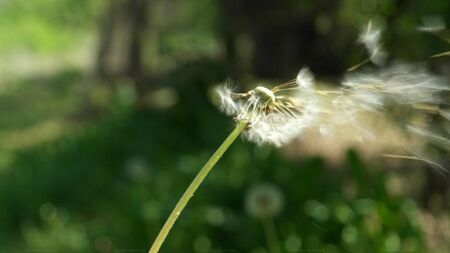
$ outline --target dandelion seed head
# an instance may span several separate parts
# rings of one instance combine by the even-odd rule
[[[305,127],[311,124],[314,119],[314,113],[318,111],[313,104],[315,95],[312,91],[314,81],[313,76],[309,70],[305,68],[299,72],[297,79],[277,86],[271,89],[262,86],[258,86],[252,90],[244,93],[233,93],[228,87],[223,86],[216,89],[221,99],[221,109],[226,113],[233,116],[240,121],[246,121],[250,123],[244,134],[244,136],[260,145],[266,143],[277,146],[281,146],[289,142],[294,138],[299,136]]]
[[[255,88],[254,91],[255,96],[256,96],[260,98],[267,99],[273,102],[275,102],[275,96],[273,92],[266,88],[262,86],[259,86]]]

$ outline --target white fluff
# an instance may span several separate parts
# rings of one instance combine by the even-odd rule
[[[307,68],[302,68],[299,72],[296,79],[296,83],[301,87],[309,89],[313,88],[314,84],[314,77],[310,70]]]
[[[234,115],[238,113],[239,113],[239,109],[235,101],[233,101],[231,88],[227,85],[222,85],[224,86],[219,86],[216,88],[216,92],[218,93],[221,100],[220,107],[221,110],[228,115]]]
[[[381,45],[381,36],[382,30],[377,26],[370,21],[369,21],[362,33],[359,35],[358,42],[364,45],[368,52],[370,56],[370,60],[376,65],[380,65],[384,64],[387,54],[384,50]]]
[[[440,95],[443,90],[449,90],[444,80],[429,73],[420,65],[397,64],[377,71],[354,73],[345,76],[340,89],[329,91],[318,90],[315,86],[313,76],[309,70],[305,68],[300,71],[296,80],[283,88],[263,89],[267,97],[255,96],[255,89],[246,93],[233,93],[228,86],[218,87],[217,91],[221,99],[221,109],[226,113],[235,117],[235,119],[248,121],[249,125],[244,134],[246,138],[258,144],[268,143],[278,147],[291,142],[294,138],[301,137],[306,130],[319,129],[321,133],[326,134],[323,138],[328,138],[333,129],[341,125],[350,125],[355,135],[362,141],[376,141],[376,133],[372,130],[373,126],[362,119],[368,114],[379,115],[392,108],[406,107],[413,111],[416,105],[425,104],[433,108],[438,108],[443,101]],[[407,126],[408,122],[397,122],[414,135],[428,136],[430,140],[448,146],[448,138],[409,126]],[[292,101],[296,108],[287,113],[282,110],[271,110],[268,106],[273,100],[272,94],[266,94],[272,91],[276,102],[283,101]],[[446,111],[441,110],[437,113],[445,115]],[[289,113],[294,111],[299,113]]]
[[[314,80],[313,76],[309,70],[305,68],[300,71],[296,81],[297,87],[290,87],[280,91],[289,91],[290,95],[278,95],[275,91],[273,95],[276,101],[287,101],[295,106],[291,111],[287,112],[283,110],[275,110],[270,113],[266,113],[267,109],[270,105],[260,97],[255,94],[256,89],[245,93],[233,93],[227,85],[221,86],[216,89],[221,101],[220,107],[226,114],[234,116],[238,120],[249,121],[249,126],[244,135],[250,140],[259,144],[268,143],[279,147],[289,142],[293,139],[301,135],[304,128],[312,125],[314,120],[318,118],[315,114],[320,113],[320,109],[317,104],[316,95],[312,88],[314,87]],[[271,92],[271,90],[264,88],[267,92]],[[291,90],[296,88],[296,92]],[[267,101],[271,102],[272,98]],[[258,90],[262,90],[261,86]]]

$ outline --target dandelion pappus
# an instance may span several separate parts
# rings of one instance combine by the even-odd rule
[[[296,79],[278,85],[270,89],[263,86],[258,86],[251,90],[244,93],[233,93],[229,87],[223,86],[218,88],[218,92],[222,102],[221,105],[223,111],[232,116],[238,121],[247,121],[249,124],[245,133],[249,138],[254,140],[259,143],[268,142],[279,146],[286,143],[301,131],[303,126],[313,118],[311,109],[314,108],[312,101],[314,101],[313,80],[312,74],[307,68],[301,70]]]

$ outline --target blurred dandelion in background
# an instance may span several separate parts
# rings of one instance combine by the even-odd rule
[[[282,209],[284,200],[281,192],[278,188],[273,185],[269,184],[259,184],[250,188],[247,192],[245,198],[245,208],[248,213],[252,216],[256,218],[264,218],[273,217],[279,214]]]
[[[261,221],[266,239],[268,249],[272,253],[277,253],[281,252],[281,246],[274,219],[281,211],[283,206],[284,200],[283,195],[280,189],[272,184],[265,183],[261,183],[250,188],[247,192],[245,198],[245,208],[248,214]]]
[[[145,182],[149,180],[150,178],[150,168],[148,165],[147,161],[141,157],[137,156],[135,156],[126,161],[125,165],[125,169],[126,173],[129,177],[131,179],[137,182]]]

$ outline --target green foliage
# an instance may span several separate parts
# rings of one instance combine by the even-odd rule
[[[19,50],[23,49],[45,53],[63,50],[78,43],[80,38],[80,34],[86,33],[92,28],[95,23],[95,17],[99,15],[99,11],[102,9],[103,1],[93,0],[82,0],[78,1],[64,0],[38,0],[34,1],[20,0],[0,1],[0,52]]]
[[[178,105],[162,111],[140,111],[112,104],[110,116],[88,128],[54,142],[16,152],[14,163],[0,173],[0,201],[4,204],[0,214],[0,250],[54,249],[66,252],[78,252],[122,250],[144,250],[158,231],[177,199],[216,146],[232,127],[228,118],[221,116],[200,91],[180,85]],[[328,171],[321,158],[312,158],[301,161],[288,161],[277,151],[269,147],[260,147],[238,140],[231,148],[202,186],[177,223],[162,252],[198,252],[206,250],[233,250],[247,252],[259,252],[266,247],[261,222],[249,216],[243,208],[246,191],[254,184],[267,182],[279,187],[284,196],[285,202],[282,212],[275,220],[283,247],[292,252],[300,250],[322,250],[328,252],[424,252],[424,245],[418,223],[417,207],[411,199],[392,196],[385,189],[386,173],[362,162],[354,151],[349,153],[347,166],[341,171]],[[216,71],[210,66],[201,67],[195,72],[191,68],[176,75],[184,84],[195,81],[182,76],[196,76],[197,85],[205,85],[213,81],[208,77],[192,73],[208,73]],[[64,86],[71,86],[68,80]]]
[[[81,101],[81,87],[79,85],[83,79],[83,75],[77,71],[68,70],[51,77],[43,76],[16,80],[4,85],[1,93],[0,108],[4,117],[0,117],[0,130],[5,130],[22,129],[37,124],[45,119],[59,118],[73,114],[79,109]],[[14,111],[7,110],[14,107]]]

